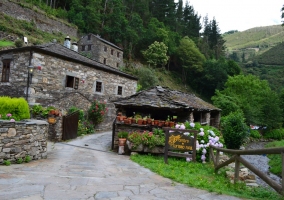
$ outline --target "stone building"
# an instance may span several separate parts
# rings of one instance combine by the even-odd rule
[[[84,36],[79,40],[78,45],[78,49],[79,53],[83,54],[105,65],[110,66],[114,68],[118,68],[122,66],[123,66],[123,50],[117,46],[110,42],[105,40],[99,36],[93,34],[89,34]]]
[[[47,43],[49,44],[30,46],[0,51],[0,76],[1,80],[0,85],[0,96],[25,97],[30,104],[40,104],[44,106],[53,105],[59,107],[64,111],[73,106],[75,106],[86,111],[89,107],[93,99],[101,100],[106,102],[109,109],[105,121],[100,129],[110,128],[110,126],[115,117],[115,106],[109,101],[121,97],[130,96],[136,92],[137,82],[137,78],[111,67],[85,57],[75,51],[57,43]],[[33,72],[28,74],[29,65]]]
[[[211,104],[204,101],[193,94],[190,94],[170,89],[166,87],[159,86],[155,86],[147,90],[142,91],[127,97],[123,97],[114,101],[115,106],[118,112],[121,112],[128,117],[133,116],[133,113],[141,115],[143,117],[149,117],[153,119],[162,120],[172,119],[173,116],[176,116],[176,122],[183,122],[187,121],[192,122],[199,122],[203,125],[209,125],[218,128],[220,124],[221,110]]]

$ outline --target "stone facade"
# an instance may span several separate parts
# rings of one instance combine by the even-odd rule
[[[13,122],[2,120],[0,120],[0,163],[2,164],[4,160],[8,160],[14,163],[20,158],[24,159],[26,156],[30,156],[32,160],[42,159],[47,157],[47,143],[48,123],[44,121],[37,120],[33,120],[24,122]]]
[[[78,45],[78,50],[79,52],[91,57],[93,59],[99,62],[112,67],[117,68],[123,66],[123,50],[117,46],[101,38],[100,36],[92,34],[87,34],[89,35],[84,36],[79,40]]]
[[[23,7],[19,5],[20,4],[11,1],[5,0],[1,0],[0,13],[2,13],[12,17],[19,20],[24,20],[26,21],[35,23],[36,27],[41,30],[46,32],[53,33],[59,33],[59,32],[70,35],[70,36],[77,37],[77,28],[61,21],[57,20],[58,19],[48,17],[45,13],[41,12],[37,9],[37,13],[36,11],[29,8]]]
[[[75,106],[86,111],[89,107],[94,99],[105,101],[109,109],[105,121],[97,129],[110,129],[115,116],[116,111],[114,105],[109,101],[121,97],[130,96],[136,92],[137,82],[137,78],[96,62],[81,55],[59,44],[52,43],[50,44],[0,51],[0,78],[2,77],[0,96],[23,97],[27,97],[30,104],[40,104],[44,106],[52,105],[64,111],[68,110],[71,106]],[[9,81],[3,82],[3,76],[4,61],[10,61]],[[28,74],[27,70],[28,66],[33,66],[34,68],[31,84],[28,84]],[[98,82],[100,83],[101,91],[97,92]],[[121,93],[117,93],[119,88]],[[27,85],[28,87],[28,95],[27,92]]]

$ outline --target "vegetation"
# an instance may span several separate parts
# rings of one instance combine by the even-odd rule
[[[0,47],[12,46],[15,44],[13,42],[4,40],[2,41],[0,41]]]
[[[210,192],[215,192],[219,194],[224,194],[234,196],[241,198],[254,199],[258,200],[265,199],[282,199],[282,197],[275,192],[269,189],[261,187],[248,187],[242,182],[235,184],[231,184],[229,179],[226,178],[226,174],[224,168],[219,170],[219,173],[215,173],[213,163],[208,163],[202,164],[200,163],[186,162],[184,158],[183,159],[177,158],[169,158],[168,160],[169,164],[165,164],[163,156],[145,155],[140,155],[139,154],[131,156],[131,160],[132,160],[158,174],[165,177],[177,182],[188,185],[188,186],[206,190]]]
[[[4,160],[3,163],[4,165],[9,166],[11,165],[11,161],[9,160]]]
[[[231,112],[230,114],[222,118],[221,117],[221,121],[222,127],[221,126],[223,136],[225,141],[226,147],[230,149],[239,149],[242,144],[243,144],[245,140],[249,135],[249,128],[246,126],[244,117],[242,112]]]
[[[30,117],[29,107],[27,101],[23,98],[16,98],[4,97],[0,97],[0,119],[14,121],[18,121],[24,119],[29,119]]]
[[[88,111],[88,118],[94,125],[95,126],[103,121],[104,117],[107,112],[106,103],[101,101],[101,102],[95,99],[92,103]]]
[[[267,155],[270,160],[269,159],[269,164],[270,168],[269,171],[279,176],[283,175],[282,174],[282,159],[281,154],[271,154]],[[268,148],[279,147],[283,147],[284,145],[284,140],[279,140],[281,141],[276,141],[268,143],[265,147]]]
[[[119,133],[118,131],[118,138],[127,138],[128,136],[128,132],[124,131],[120,131]]]

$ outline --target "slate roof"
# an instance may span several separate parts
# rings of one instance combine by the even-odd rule
[[[82,55],[77,52],[70,49],[60,44],[56,43],[46,43],[48,44],[37,45],[11,49],[0,51],[0,54],[5,53],[13,52],[26,51],[42,52],[51,55],[55,57],[59,57],[64,59],[92,67],[98,69],[106,71],[126,77],[127,77],[134,80],[138,80],[138,78],[118,70],[118,69],[108,66],[94,60],[88,58]]]
[[[193,109],[199,111],[213,111],[211,110],[222,111],[216,107],[211,104],[204,101],[193,94],[189,94],[174,90],[172,90],[166,87],[159,86],[155,86],[147,90],[142,91],[130,96],[118,99],[113,102],[116,106],[131,106],[140,107],[140,106],[156,108],[179,109]]]
[[[99,35],[91,34],[92,35],[101,41],[105,43],[118,49],[122,51],[123,51],[121,48],[110,42],[100,37]]]

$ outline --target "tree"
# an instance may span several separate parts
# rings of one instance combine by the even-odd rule
[[[163,42],[159,42],[155,41],[154,43],[149,46],[147,50],[143,51],[142,52],[142,53],[149,64],[150,65],[156,66],[159,65],[163,66],[167,63],[168,59],[167,52],[168,48]]]
[[[202,65],[205,60],[205,58],[204,56],[199,50],[195,44],[190,38],[186,36],[187,37],[182,38],[180,42],[180,44],[177,50],[178,59],[179,59],[182,69],[182,79],[185,84],[189,73],[196,72],[201,72],[203,69]]]
[[[282,14],[281,15],[282,20],[284,17],[284,4],[283,7],[281,9]],[[284,21],[282,21],[282,26],[284,26]]]
[[[247,124],[252,124],[256,125],[265,126],[269,128],[274,128],[279,126],[282,122],[281,113],[278,96],[273,92],[269,86],[267,81],[261,80],[257,77],[252,75],[237,75],[239,76],[229,77],[225,85],[225,89],[219,92],[216,92],[216,96],[212,97],[213,103],[220,106],[220,102],[224,101],[221,99],[226,99],[226,96],[230,97],[230,101],[235,104],[241,109],[244,114],[245,119]],[[272,100],[275,104],[271,102]]]

